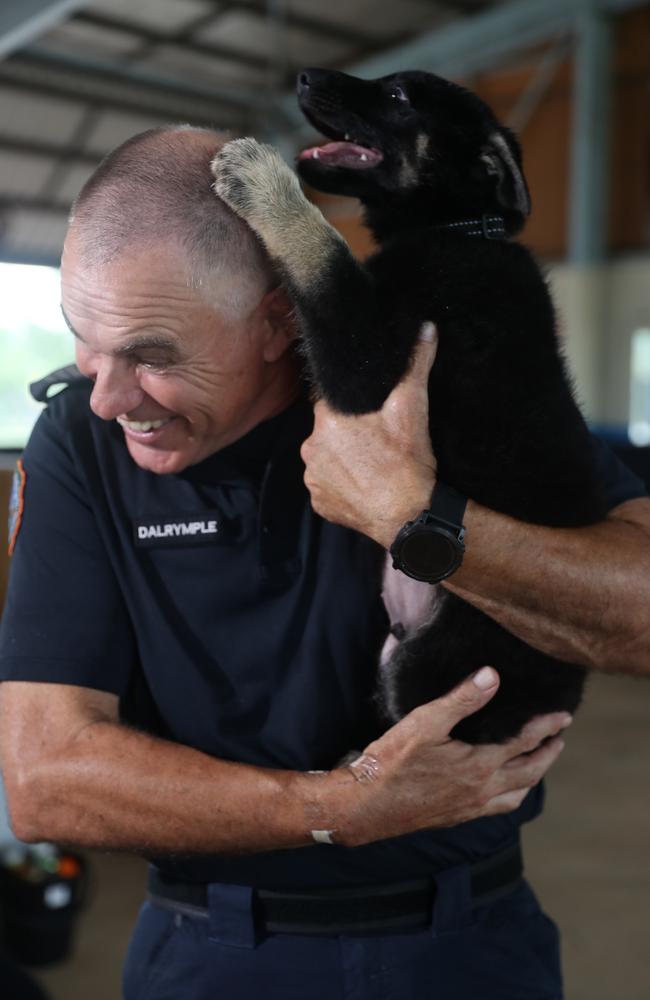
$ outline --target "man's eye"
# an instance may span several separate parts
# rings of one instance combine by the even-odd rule
[[[170,363],[169,359],[137,359],[136,364],[140,367],[150,370],[163,370],[169,367]]]
[[[393,85],[391,92],[391,97],[395,99],[405,103],[409,103],[408,97],[406,93],[402,87],[398,85]]]

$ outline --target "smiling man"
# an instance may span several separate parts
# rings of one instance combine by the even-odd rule
[[[111,160],[98,170],[77,201],[62,260],[62,306],[65,319],[76,338],[76,357],[80,371],[94,381],[90,407],[101,420],[118,420],[130,454],[139,467],[158,473],[175,473],[208,457],[287,407],[298,392],[298,372],[287,347],[294,334],[288,304],[251,232],[230,216],[205,187],[205,178],[193,177],[185,148],[212,150],[216,139],[209,132],[179,131],[158,136],[159,153],[167,156],[143,165],[138,142],[122,147],[119,170]],[[140,164],[139,182],[133,178],[132,158]]]
[[[116,420],[122,429],[129,453],[138,466],[156,473],[175,473],[199,462],[243,436],[261,421],[284,410],[298,393],[298,373],[288,348],[293,332],[283,291],[276,289],[258,295],[244,310],[219,310],[193,288],[193,276],[180,248],[150,248],[144,257],[136,248],[100,267],[83,266],[83,253],[72,231],[62,262],[63,314],[76,339],[76,359],[80,371],[94,382],[90,403],[92,411],[103,420]],[[227,301],[226,278],[213,290]]]
[[[428,441],[410,438],[410,415],[422,408],[434,345],[422,342],[412,372],[381,412],[351,423],[320,411],[317,432],[306,449],[311,490],[332,521],[350,521],[360,532],[321,519],[310,506],[299,452],[314,423],[293,344],[293,311],[252,233],[213,196],[209,163],[223,140],[209,132],[179,128],[137,135],[103,162],[78,199],[62,257],[62,302],[75,342],[80,376],[47,404],[24,454],[24,505],[0,640],[0,736],[9,804],[18,837],[141,852],[152,860],[149,898],[138,921],[124,975],[126,1000],[207,1000],[215,995],[326,1000],[339,996],[503,1000],[524,995],[557,1000],[561,992],[556,934],[522,877],[518,827],[541,810],[539,780],[563,748],[558,733],[571,721],[560,714],[536,719],[507,745],[471,747],[448,738],[456,722],[485,705],[499,687],[497,673],[486,667],[444,698],[418,709],[385,733],[373,702],[376,656],[388,626],[376,581],[381,550],[372,539],[380,499],[394,531],[420,508],[434,476]],[[527,574],[525,548],[519,545],[499,569],[500,608],[513,606],[508,597],[544,584]],[[616,465],[602,469],[612,505],[629,512],[644,490]],[[540,626],[533,610],[514,605],[537,638],[573,648],[574,622]],[[482,547],[469,542],[464,587],[472,588]],[[600,590],[587,592],[581,634],[588,634]],[[626,546],[633,577],[644,549],[638,534]],[[350,454],[355,448],[368,486],[359,495]],[[367,748],[357,763],[337,765],[351,747]],[[486,519],[498,536],[498,516],[474,511]]]

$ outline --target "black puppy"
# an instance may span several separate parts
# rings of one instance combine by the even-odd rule
[[[532,523],[565,527],[591,524],[605,515],[594,472],[590,437],[572,395],[558,344],[553,306],[544,280],[529,251],[507,238],[520,230],[531,207],[517,141],[475,94],[425,72],[406,72],[366,82],[337,71],[307,70],[299,75],[300,107],[311,122],[333,142],[301,153],[298,172],[316,189],[359,197],[381,250],[363,265],[354,260],[343,240],[304,197],[296,179],[275,151],[250,139],[232,141],[214,158],[215,190],[258,233],[286,283],[298,311],[311,376],[319,392],[337,409],[350,414],[377,410],[409,368],[420,325],[430,319],[438,325],[439,347],[429,384],[430,432],[440,480],[486,507]],[[470,605],[440,586],[430,588],[429,614],[409,625],[381,668],[384,706],[393,721],[422,702],[437,698],[486,662],[497,666],[501,687],[487,707],[458,724],[453,735],[469,742],[501,741],[514,735],[533,714],[578,707],[585,671],[531,648]]]

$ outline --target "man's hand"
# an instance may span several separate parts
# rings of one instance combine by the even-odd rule
[[[345,416],[332,410],[325,402],[316,403],[314,432],[302,445],[301,454],[306,466],[305,482],[310,492],[314,509],[326,519],[360,531],[388,548],[403,524],[428,506],[435,479],[435,463],[428,430],[428,378],[436,355],[437,337],[434,324],[428,323],[423,326],[410,372],[389,396],[379,412],[357,416]]]
[[[528,791],[539,782],[565,746],[558,734],[572,721],[565,712],[533,718],[517,737],[504,744],[472,746],[450,738],[449,733],[460,720],[482,708],[496,693],[500,680],[492,668],[484,668],[443,697],[415,709],[378,740],[368,746],[357,762],[315,778],[314,791],[325,793],[314,801],[309,819],[313,829],[332,830],[334,842],[354,846],[423,829],[452,826],[474,818],[512,811],[520,805]]]

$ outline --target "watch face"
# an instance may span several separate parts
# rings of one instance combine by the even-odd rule
[[[456,567],[461,559],[458,543],[439,528],[423,528],[413,532],[404,540],[400,550],[400,558],[404,571],[418,579],[427,580],[442,579]]]

